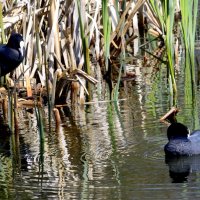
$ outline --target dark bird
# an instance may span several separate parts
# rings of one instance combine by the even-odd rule
[[[181,123],[175,122],[170,125],[167,130],[168,143],[166,144],[164,148],[166,155],[179,156],[188,156],[200,154],[200,130],[193,131],[193,132],[189,134],[189,131],[187,127]]]
[[[23,60],[25,52],[24,42],[23,39],[22,35],[21,35],[17,33],[13,33],[10,37],[7,44],[0,45],[0,77],[5,75],[9,73],[18,67]]]

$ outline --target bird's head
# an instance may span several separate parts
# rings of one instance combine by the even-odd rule
[[[176,122],[178,123],[173,123],[168,127],[167,132],[167,136],[170,141],[170,139],[181,138],[187,138],[189,133],[189,132],[188,128],[184,125],[180,123]]]
[[[22,57],[24,57],[25,49],[25,47],[22,35],[17,33],[12,33],[8,41],[7,46],[9,47],[20,51]]]

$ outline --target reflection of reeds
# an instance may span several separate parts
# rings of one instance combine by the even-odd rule
[[[7,118],[7,120],[9,127],[12,132],[14,132],[15,128],[16,130],[18,126],[18,112],[17,107],[18,109],[17,102],[16,87],[12,88],[14,87],[8,89],[8,98],[7,103],[5,98],[3,103],[4,107],[4,115],[6,115],[5,119]],[[9,112],[6,114],[5,113],[5,112]]]
[[[43,120],[41,115],[41,111],[39,107],[38,109],[38,106],[35,106],[35,111],[37,123],[38,128],[39,132],[40,143],[44,143],[44,131]]]

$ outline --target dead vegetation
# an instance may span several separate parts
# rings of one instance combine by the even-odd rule
[[[147,32],[159,43],[156,48],[141,57],[144,64],[149,63],[149,59],[159,60],[163,60],[164,50],[163,45],[159,45],[163,40],[162,36],[165,34],[162,29],[161,21],[154,11],[151,5],[151,1],[144,0],[130,1],[112,1],[105,0],[103,1],[94,0],[76,1],[72,0],[68,1],[62,0],[27,0],[12,2],[14,1],[7,0],[0,4],[0,8],[1,14],[0,18],[1,34],[1,42],[4,43],[7,39],[12,31],[14,31],[22,34],[26,45],[26,56],[23,62],[7,80],[6,84],[10,91],[1,92],[1,105],[11,92],[15,103],[14,107],[41,106],[45,103],[49,105],[50,114],[56,106],[57,107],[64,105],[84,104],[87,99],[92,100],[92,90],[96,89],[96,85],[102,83],[103,77],[112,82],[111,89],[118,93],[119,83],[122,79],[126,80],[128,79],[132,80],[135,76],[134,70],[130,71],[124,61],[127,56],[136,64],[134,56],[136,56],[139,50],[139,40],[145,47],[150,40],[146,44],[145,34]],[[112,75],[116,72],[116,76]]]

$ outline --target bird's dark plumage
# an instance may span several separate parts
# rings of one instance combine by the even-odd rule
[[[164,149],[166,154],[169,155],[176,156],[180,156],[187,155],[187,156],[191,155],[195,155],[200,154],[200,130],[193,131],[190,135],[188,129],[185,125],[184,125],[181,123],[176,122],[178,123],[172,123],[168,128],[167,132],[168,140],[169,140]]]
[[[12,71],[19,66],[19,65],[23,60],[25,52],[25,50],[23,38],[20,34],[16,33],[13,33],[10,37],[7,44],[3,45],[0,45],[0,76],[3,76],[7,74]]]

